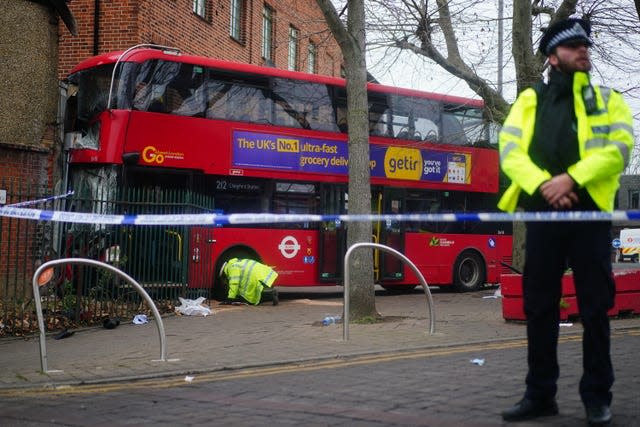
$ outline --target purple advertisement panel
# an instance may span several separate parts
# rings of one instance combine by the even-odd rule
[[[263,168],[273,170],[284,170],[294,172],[348,175],[348,144],[342,141],[302,137],[297,138],[288,136],[246,131],[233,131],[233,150],[232,167]],[[371,176],[394,179],[465,184],[470,184],[471,153],[455,153],[406,147],[371,145],[370,160]]]
[[[233,131],[233,154],[232,165],[236,167],[250,167],[313,173],[348,174],[348,148],[346,142],[307,138],[294,138],[294,137],[244,131]]]

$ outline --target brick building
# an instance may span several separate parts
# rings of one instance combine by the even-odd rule
[[[3,95],[0,99],[0,203],[10,204],[39,198],[63,192],[63,157],[58,115],[61,89],[60,82],[75,64],[93,55],[126,48],[143,43],[161,44],[179,48],[185,53],[336,76],[341,74],[342,56],[338,46],[328,30],[323,16],[313,0],[97,0],[0,0],[0,91]],[[54,255],[52,223],[0,217],[0,309],[0,324],[8,325],[8,314],[11,304],[28,300],[30,293],[30,280],[37,263]],[[51,203],[30,206],[48,209],[57,208]]]
[[[45,185],[49,182],[52,171],[51,154],[55,149],[55,128],[58,94],[57,69],[57,55],[58,27],[51,9],[41,4],[24,0],[15,1],[1,0],[2,12],[0,16],[0,75],[0,90],[3,95],[0,99],[0,189],[9,192],[7,203],[12,202],[10,188],[27,182],[35,187]]]
[[[180,48],[185,53],[295,70],[312,72],[334,76],[340,76],[342,58],[339,48],[328,29],[323,16],[314,0],[117,0],[73,0],[68,4],[77,21],[78,36],[74,37],[67,33],[60,33],[59,75],[61,79],[78,62],[95,54],[124,49],[140,43],[151,43]]]
[[[56,161],[61,147],[56,136],[57,115],[59,94],[58,69],[58,31],[73,31],[73,21],[63,0],[38,1],[24,0],[0,0],[0,88],[2,95],[0,99],[0,203],[10,204],[39,198],[50,194],[61,169]],[[47,233],[50,225],[31,221],[0,217],[0,309],[0,337],[3,333],[2,327],[9,325],[7,314],[15,311],[10,304],[17,301],[27,301],[30,294],[29,281],[33,273],[36,260],[41,260],[49,254],[43,254],[44,242],[51,233]],[[58,16],[64,16],[68,27],[58,26]]]

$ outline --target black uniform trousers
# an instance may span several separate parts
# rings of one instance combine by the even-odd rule
[[[523,280],[524,308],[527,319],[528,353],[529,370],[526,379],[526,397],[534,400],[552,398],[556,396],[559,373],[557,350],[559,330],[559,307],[561,295],[561,280],[567,266],[572,269],[583,332],[583,373],[580,383],[580,395],[585,407],[610,405],[612,396],[610,391],[614,378],[610,354],[610,330],[607,312],[614,304],[615,286],[612,273],[610,247],[611,235],[609,222],[528,222],[526,226],[526,254]]]

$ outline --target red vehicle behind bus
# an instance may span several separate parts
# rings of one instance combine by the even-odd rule
[[[75,66],[69,77],[65,140],[69,150],[70,186],[100,201],[117,200],[117,213],[148,213],[152,204],[122,199],[122,192],[146,189],[157,195],[160,190],[212,197],[215,210],[226,214],[260,212],[327,215],[348,213],[348,160],[345,81],[341,79],[180,54],[176,51],[147,48],[137,48],[93,57]],[[498,151],[488,143],[488,127],[482,117],[483,103],[476,100],[396,88],[369,83],[369,96],[372,213],[432,213],[494,210],[499,178]],[[176,280],[193,288],[216,288],[216,274],[223,262],[232,257],[251,257],[276,268],[279,286],[340,284],[342,276],[347,224],[333,222],[187,228],[165,231],[172,244],[157,243],[175,256],[166,260],[180,266]],[[497,283],[502,263],[511,261],[511,234],[504,224],[472,223],[381,222],[373,225],[372,240],[402,251],[417,265],[430,285],[452,285],[460,291],[474,290],[486,282]],[[389,291],[411,289],[419,282],[412,272],[399,261],[382,253],[375,253],[375,280]],[[138,230],[124,230],[127,260],[123,268],[143,282],[161,280],[134,268],[143,254],[151,263],[160,250]],[[188,203],[163,212],[184,212]]]

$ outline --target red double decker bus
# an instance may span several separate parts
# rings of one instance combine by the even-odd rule
[[[121,191],[146,188],[156,191],[172,190],[212,196],[216,212],[233,213],[345,214],[348,209],[348,158],[345,83],[342,79],[186,55],[172,50],[144,47],[92,57],[77,65],[69,75],[65,138],[69,152],[70,186],[95,193],[104,186],[99,199],[119,199]],[[372,84],[368,84],[372,213],[432,213],[494,210],[499,184],[498,151],[490,145],[481,101]],[[279,274],[278,286],[334,285],[341,283],[348,223],[329,222],[188,228],[166,231],[178,243],[175,259],[168,260],[182,268],[177,280],[193,288],[212,288],[223,293],[216,285],[216,275],[223,262],[232,257],[250,257],[275,267]],[[452,286],[461,291],[475,290],[483,284],[498,282],[502,262],[510,262],[511,234],[506,225],[491,223],[382,222],[373,223],[372,241],[392,247],[407,255],[419,268],[430,285]],[[419,283],[414,274],[397,259],[375,252],[375,278],[386,290],[407,290]],[[122,266],[136,277],[132,270],[143,252],[151,263],[154,243],[129,230],[126,234],[128,265]],[[144,213],[140,203],[123,201],[114,208],[119,213]],[[135,252],[135,246],[146,245],[147,250]]]

